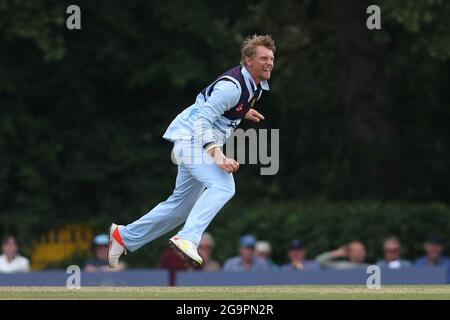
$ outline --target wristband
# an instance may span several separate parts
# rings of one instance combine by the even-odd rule
[[[212,143],[208,145],[207,145],[205,149],[206,152],[208,153],[213,149],[217,147],[217,144],[213,143]]]

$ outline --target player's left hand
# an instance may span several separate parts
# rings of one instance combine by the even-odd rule
[[[265,119],[265,118],[262,114],[255,110],[256,109],[251,108],[245,115],[245,119],[250,120],[256,122],[260,122],[260,121]]]

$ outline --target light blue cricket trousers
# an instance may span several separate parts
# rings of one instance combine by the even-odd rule
[[[176,235],[180,238],[193,241],[197,246],[203,233],[221,208],[231,199],[235,192],[235,187],[233,175],[225,171],[212,162],[210,156],[200,147],[195,147],[193,142],[189,140],[176,140],[173,151],[178,164],[178,172],[173,194],[165,201],[159,204],[149,212],[134,222],[125,226],[119,226],[119,233],[127,249],[133,252],[151,241],[167,233],[185,222],[183,229]]]

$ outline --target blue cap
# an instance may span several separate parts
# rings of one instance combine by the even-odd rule
[[[241,247],[254,248],[256,243],[256,238],[251,235],[246,235],[242,237],[241,237],[239,242]]]
[[[104,234],[100,234],[96,236],[95,236],[93,240],[93,243],[96,245],[108,245],[109,243],[109,239],[108,235]]]

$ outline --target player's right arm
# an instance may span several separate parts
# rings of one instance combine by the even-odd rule
[[[195,125],[194,131],[195,133],[195,139],[202,145],[205,150],[212,158],[215,163],[222,169],[229,173],[237,171],[240,168],[238,162],[225,156],[222,151],[216,143],[213,131],[213,125],[223,114],[225,112],[229,110],[238,103],[240,96],[240,91],[234,83],[230,81],[219,81],[214,87],[213,92],[199,112],[198,121]]]
[[[216,147],[212,147],[210,151],[207,151],[211,156],[216,164],[222,169],[226,171],[228,173],[236,172],[239,168],[239,164],[236,160],[229,158],[226,157],[223,153],[220,148]]]

